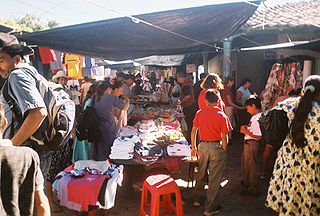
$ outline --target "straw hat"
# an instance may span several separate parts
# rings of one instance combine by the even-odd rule
[[[63,78],[68,79],[68,78],[63,70],[59,70],[52,78],[52,79],[54,82],[58,82],[59,78]]]

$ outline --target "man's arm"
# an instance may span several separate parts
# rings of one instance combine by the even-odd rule
[[[191,144],[192,146],[191,157],[195,157],[197,154],[196,144],[197,134],[198,128],[197,128],[193,126],[191,134]]]
[[[14,145],[18,146],[25,142],[28,138],[34,134],[40,126],[44,119],[46,118],[47,114],[47,110],[44,108],[34,108],[36,109],[29,110],[29,112],[26,118],[16,134],[14,136],[12,139],[13,146]]]
[[[222,138],[222,148],[226,151],[227,151],[228,141],[228,134],[227,133],[223,133]]]
[[[34,200],[35,206],[35,212],[37,216],[50,216],[51,214],[50,210],[50,206],[47,198],[43,190],[38,190],[36,191],[35,192],[35,196]]]

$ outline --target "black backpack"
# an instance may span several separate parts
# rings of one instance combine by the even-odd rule
[[[276,152],[282,145],[284,140],[289,132],[288,119],[286,112],[281,109],[274,108],[272,109],[262,113],[258,121],[260,126],[260,127],[265,143],[272,145],[275,149]]]
[[[97,141],[100,137],[99,127],[98,126],[99,122],[99,118],[96,113],[94,106],[95,97],[94,97],[90,106],[87,107],[79,116],[76,120],[76,133],[77,139],[81,141],[86,140],[90,142]]]
[[[43,77],[37,79],[36,75],[32,73],[31,69],[25,67],[20,69],[26,74],[29,75],[31,79],[35,79],[37,87],[42,97],[47,97],[50,103],[46,105],[48,115],[36,132],[27,140],[28,145],[40,154],[44,154],[50,151],[56,150],[58,149],[67,143],[70,137],[74,122],[75,114],[75,105],[69,98],[68,94],[63,90],[61,85],[47,82]],[[26,116],[22,116],[20,109],[13,98],[8,94],[12,91],[8,81],[3,86],[2,94],[14,114],[12,117],[12,123],[16,119],[21,126]],[[11,124],[11,132],[10,137],[14,137],[14,124]],[[49,92],[46,96],[45,92]]]

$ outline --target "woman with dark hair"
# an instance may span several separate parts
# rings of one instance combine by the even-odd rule
[[[205,96],[207,90],[210,89],[214,89],[219,91],[219,92],[224,88],[222,82],[222,81],[218,74],[212,73],[214,74],[207,75],[200,86],[202,89],[202,90],[199,95],[198,100],[198,105],[199,109],[202,109],[206,107]],[[218,102],[218,106],[223,112],[224,110],[225,105],[224,103],[221,99],[221,96]]]
[[[319,182],[320,178],[320,140],[320,75],[312,75],[307,78],[304,87],[304,93],[302,97],[290,98],[277,105],[287,112],[290,125],[290,132],[285,139],[281,148],[279,149],[273,172],[273,176],[271,179],[266,202],[266,206],[271,208],[281,215],[320,215],[320,186]]]
[[[237,89],[236,94],[235,101],[238,106],[245,108],[245,101],[252,95],[249,89],[251,86],[251,80],[247,78],[244,78],[241,83],[241,86]],[[236,123],[236,128],[240,128],[243,125],[248,125],[248,124],[250,120],[251,116],[247,111],[246,109],[238,109]]]
[[[106,160],[109,156],[111,152],[111,147],[116,136],[117,128],[116,122],[114,116],[114,108],[117,108],[121,110],[126,110],[129,106],[129,99],[126,99],[124,103],[120,98],[111,94],[112,90],[112,84],[108,82],[104,82],[97,88],[97,95],[94,101],[94,107],[97,115],[99,119],[99,125],[98,125],[101,137],[97,141],[92,143],[91,154],[90,153],[91,159],[100,161],[102,160]]]
[[[75,162],[79,160],[88,160],[89,158],[90,153],[91,143],[86,140],[80,141],[75,136],[74,143],[72,159],[72,162]],[[92,84],[86,94],[86,97],[84,101],[84,110],[88,107],[92,105],[92,99],[93,101],[95,94],[96,96],[96,85],[94,84]]]
[[[117,124],[117,130],[121,129],[122,127],[127,125],[127,109],[123,109],[121,110],[115,107],[114,108],[114,114],[115,120]],[[112,95],[117,96],[115,97],[120,97],[123,93],[123,83],[121,82],[116,82],[112,87]]]

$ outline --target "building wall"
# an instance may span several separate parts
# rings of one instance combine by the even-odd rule
[[[222,55],[218,55],[208,61],[208,72],[209,74],[216,73],[220,75],[221,77],[222,71]]]

